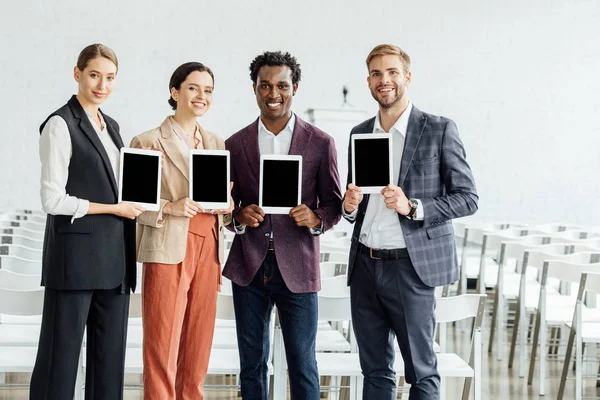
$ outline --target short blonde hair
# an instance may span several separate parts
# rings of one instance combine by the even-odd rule
[[[397,46],[390,44],[380,44],[371,50],[371,51],[367,57],[366,62],[368,70],[370,63],[374,58],[386,55],[394,55],[399,56],[403,64],[406,73],[410,70],[410,56]]]

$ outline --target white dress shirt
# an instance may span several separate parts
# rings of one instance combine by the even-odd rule
[[[366,246],[375,249],[388,249],[405,248],[406,244],[404,238],[397,211],[386,207],[383,195],[379,194],[370,194],[369,200],[359,238],[359,241]],[[412,109],[412,103],[409,103],[406,109],[391,128],[389,132],[386,132],[381,126],[379,113],[376,117],[374,127],[374,133],[389,133],[392,135],[393,173],[393,183],[398,184],[405,139],[407,130],[410,113]],[[416,220],[423,220],[424,215],[422,206],[420,200],[416,200],[419,204],[417,211]],[[346,214],[342,204],[342,209],[344,216],[354,219],[358,212],[358,208],[351,214]]]
[[[72,196],[65,192],[68,179],[68,169],[72,152],[72,146],[71,139],[66,122],[62,117],[55,115],[48,120],[41,134],[39,144],[39,152],[41,164],[41,186],[40,193],[42,204],[42,209],[47,213],[53,215],[73,215],[72,222],[76,219],[86,215],[89,209],[89,201]],[[108,133],[105,122],[101,114],[99,114],[103,130],[98,127],[91,116],[86,112],[90,122],[104,147],[108,156],[116,180],[119,170],[120,154],[119,150]]]

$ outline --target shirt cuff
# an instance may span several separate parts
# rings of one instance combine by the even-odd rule
[[[246,229],[246,226],[245,226],[240,223],[234,218],[233,220],[234,228],[236,234],[244,234]]]
[[[169,202],[167,202],[159,209],[158,213],[157,222],[157,226],[162,227],[164,224],[164,220],[165,216],[163,213],[163,211],[166,206]]]
[[[79,199],[78,206],[76,211],[71,220],[71,223],[73,223],[75,219],[81,218],[87,214],[89,210],[89,201],[84,199]]]
[[[414,220],[421,221],[425,220],[424,219],[424,209],[421,200],[417,199],[414,199],[417,201],[418,205],[416,212],[416,214]]]
[[[308,229],[310,229],[310,233],[314,236],[316,236],[320,235],[323,231],[323,222],[321,218],[320,219],[321,221],[319,226],[311,228]]]
[[[358,213],[358,207],[351,213],[349,214],[346,212],[342,202],[342,207],[341,205],[342,211],[342,216],[346,219],[350,221],[354,221]]]

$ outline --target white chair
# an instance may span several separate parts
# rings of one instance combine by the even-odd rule
[[[44,237],[44,231],[34,230],[20,227],[10,226],[2,226],[5,225],[3,222],[0,222],[0,235],[15,235],[24,236],[28,238],[43,241]]]
[[[0,234],[0,243],[3,245],[18,245],[38,250],[43,250],[43,240],[39,239],[36,239],[16,234]]]
[[[27,275],[41,275],[42,268],[41,261],[37,260],[30,260],[15,256],[5,255],[0,255],[0,269],[5,269],[17,273]]]
[[[21,228],[39,232],[43,233],[45,229],[45,223],[40,223],[32,221],[0,221],[0,229]]]
[[[14,244],[2,244],[0,247],[0,255],[8,255],[30,260],[37,261],[41,262],[42,258],[42,249],[37,249],[31,248],[20,245]]]
[[[548,327],[562,327],[571,320],[575,309],[576,301],[565,299],[562,305],[555,305],[548,307],[546,299],[548,279],[552,278],[575,284],[579,283],[581,274],[585,268],[589,269],[596,268],[600,272],[600,253],[578,253],[560,257],[556,260],[546,260],[543,265],[534,335],[530,361],[528,384],[532,385],[538,342],[540,351],[539,386],[539,395],[545,395],[545,383],[547,363],[546,356],[546,347],[548,343],[547,334]],[[596,309],[585,308],[583,309],[585,321],[600,321],[600,311]],[[570,268],[563,268],[567,262]]]
[[[319,268],[320,266],[320,275],[321,279],[331,278],[340,275],[344,274],[346,270],[346,264],[337,263],[333,262],[321,262]]]
[[[575,369],[576,373],[575,396],[575,400],[581,400],[583,393],[583,365],[582,360],[584,356],[584,343],[595,347],[600,341],[600,322],[587,322],[583,317],[583,312],[585,296],[586,292],[591,292],[597,295],[600,294],[600,271],[582,272],[581,277],[575,310],[572,322],[567,325],[570,329],[562,373],[560,381],[557,399],[562,400],[564,396],[565,389],[571,357],[573,346],[573,342],[575,342]],[[563,263],[564,268],[585,269],[590,266],[586,264],[574,266],[570,263]],[[595,380],[598,374],[594,374]]]
[[[0,342],[0,384],[5,383],[5,373],[31,373],[34,367],[37,351],[37,341],[32,339],[23,344],[24,336],[27,336],[27,332],[23,333],[13,329],[12,334],[10,332],[2,333],[0,330],[0,338],[4,337],[5,342]],[[12,290],[0,287],[0,314],[23,316],[32,315],[39,315],[42,313],[44,294],[44,290],[34,290],[24,291]],[[0,328],[3,328],[4,324],[0,324]],[[37,330],[39,338],[39,326]]]
[[[462,400],[468,400],[471,386],[474,379],[474,400],[481,400],[482,396],[481,389],[481,326],[483,321],[485,306],[485,296],[474,294],[438,298],[435,311],[437,323],[444,324],[469,318],[475,319],[468,361],[453,353],[437,353],[438,370],[442,378],[462,377],[466,379],[463,388]],[[351,393],[350,399],[356,399],[360,392],[360,385],[362,373],[357,352],[349,353],[316,353],[320,376],[347,376],[351,377],[350,389]],[[319,296],[319,318],[330,320],[351,320],[350,303],[349,297],[333,297]],[[286,380],[278,378],[281,376],[285,377],[285,367],[279,364],[275,369],[277,373],[276,386],[279,397],[275,399],[284,399],[286,391]],[[399,377],[404,374],[404,365],[402,359],[397,355],[394,366]]]
[[[526,340],[529,327],[526,323],[528,316],[535,315],[538,307],[540,287],[539,277],[545,260],[565,257],[573,252],[573,246],[565,243],[550,243],[542,245],[528,245],[520,246],[513,244],[507,247],[506,251],[516,254],[522,252],[522,258],[520,276],[516,301],[516,313],[513,327],[508,367],[512,369],[518,338],[519,348],[519,377],[525,377],[526,361]],[[547,285],[546,297],[553,304],[560,304],[564,299],[554,287]]]
[[[41,286],[41,277],[38,275],[26,275],[13,272],[9,270],[4,269],[0,269],[0,288],[20,291],[39,290],[44,290]]]

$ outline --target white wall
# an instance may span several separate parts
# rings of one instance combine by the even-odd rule
[[[290,50],[303,66],[303,79],[293,105],[299,114],[312,107],[339,107],[342,84],[350,88],[349,102],[372,113],[377,109],[367,90],[364,58],[374,45],[388,41],[403,47],[413,58],[413,82],[409,91],[415,104],[423,110],[456,120],[475,174],[480,198],[480,218],[599,224],[600,120],[600,45],[600,6],[597,1],[508,0],[492,2],[469,0],[408,2],[399,0],[327,1],[181,1],[176,9],[169,1],[19,1],[3,2],[0,18],[0,137],[2,145],[0,160],[0,207],[39,207],[39,159],[37,154],[38,126],[46,116],[64,103],[77,88],[71,74],[78,53],[86,44],[101,42],[113,47],[121,61],[117,89],[102,109],[120,122],[124,140],[159,124],[168,113],[168,77],[179,64],[191,60],[207,63],[217,75],[213,106],[201,123],[226,138],[258,116],[248,74],[249,61],[263,50]]]

